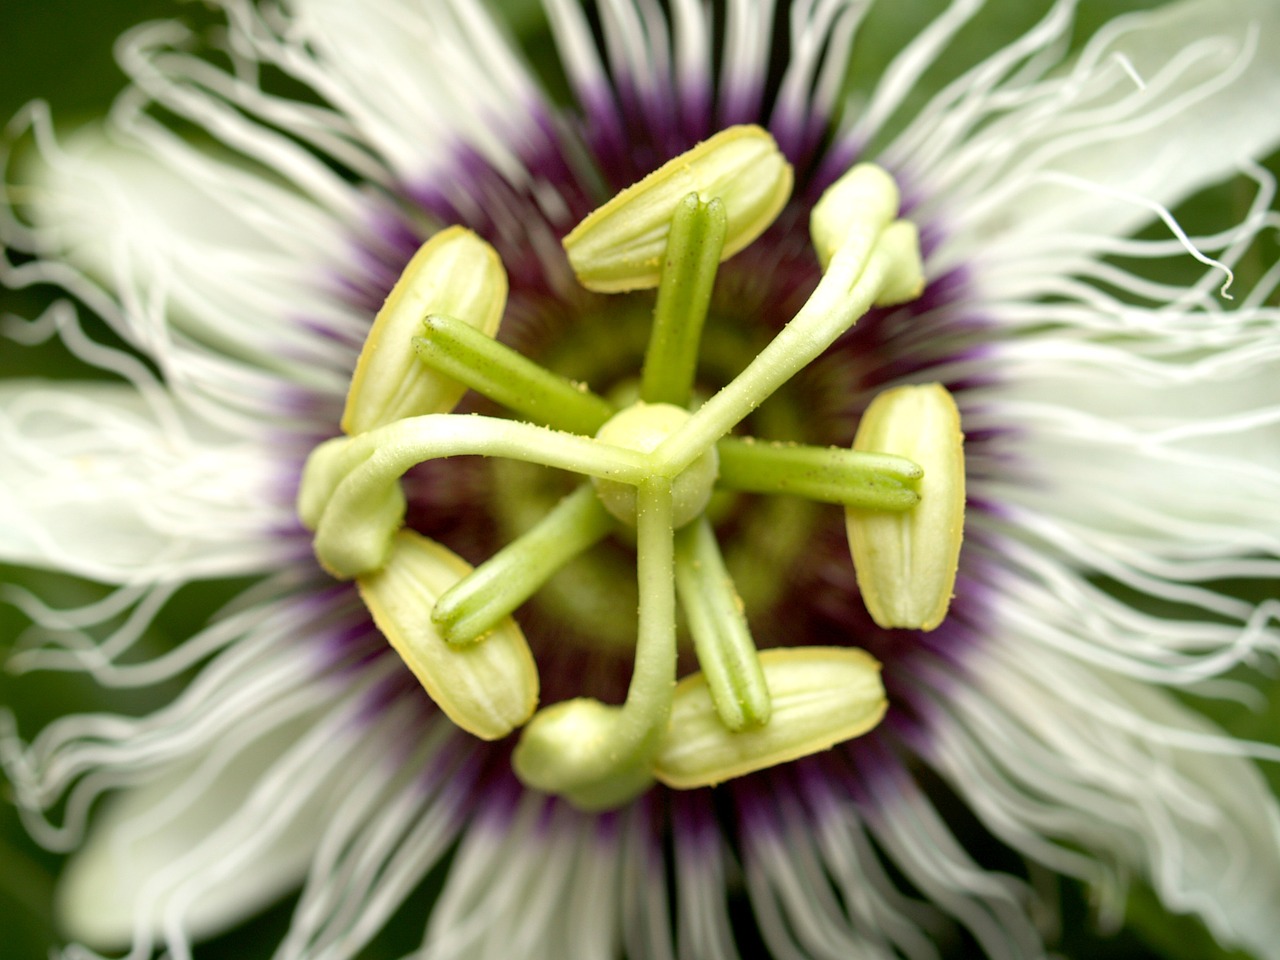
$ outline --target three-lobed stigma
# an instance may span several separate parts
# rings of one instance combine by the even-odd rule
[[[758,649],[708,511],[717,491],[788,494],[845,506],[852,561],[871,613],[884,626],[932,630],[946,616],[963,527],[964,463],[958,412],[938,384],[889,391],[871,406],[851,450],[757,441],[730,431],[872,308],[912,300],[924,286],[915,227],[898,218],[898,191],[891,177],[877,167],[857,165],[828,190],[812,212],[811,234],[823,276],[806,304],[744,369],[703,402],[694,401],[694,371],[719,263],[758,238],[786,204],[792,184],[791,169],[767,131],[735,126],[675,158],[589,215],[563,241],[571,265],[583,286],[604,293],[657,288],[653,322],[635,401],[620,410],[590,389],[536,364],[495,340],[507,296],[507,277],[495,250],[470,231],[452,227],[429,240],[412,260],[376,318],[356,368],[342,422],[346,435],[317,446],[304,471],[298,507],[322,566],[339,578],[355,580],[376,624],[443,711],[462,729],[488,740],[522,729],[511,762],[522,781],[590,810],[619,806],[658,781],[675,788],[703,787],[829,748],[875,727],[888,707],[877,661],[859,649],[820,647]],[[621,705],[581,697],[539,708],[536,661],[511,614],[579,554],[614,534],[635,547],[639,618],[630,686]],[[405,528],[401,475],[421,461],[462,454],[509,458],[570,471],[588,479],[536,524],[474,570],[442,545]],[[514,413],[513,419],[450,414],[468,387]],[[677,683],[677,609],[683,612],[700,670]]]

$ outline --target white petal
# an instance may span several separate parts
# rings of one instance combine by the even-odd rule
[[[761,108],[771,40],[769,25],[774,20],[776,0],[737,0],[726,5],[724,54],[720,78],[720,123],[740,123],[744,117],[758,116]]]
[[[790,11],[792,56],[779,82],[777,98],[769,125],[788,151],[797,141],[789,134],[812,135],[826,127],[835,114],[858,28],[873,4],[857,0],[846,0],[837,4],[801,5],[792,3]],[[770,59],[767,55],[760,67],[761,78],[767,77]]]
[[[982,250],[991,232],[1008,233],[1010,250],[1029,237],[1076,231],[1105,236],[1126,234],[1147,221],[1159,206],[1170,207],[1198,189],[1236,171],[1243,161],[1263,155],[1280,140],[1280,116],[1273,107],[1280,87],[1280,62],[1272,53],[1280,36],[1280,7],[1269,0],[1189,0],[1117,20],[1099,32],[1066,74],[1033,84],[1017,78],[986,95],[987,123],[969,125],[970,136],[937,159],[921,179],[926,193],[945,193],[951,224]],[[945,124],[944,113],[931,122]]]
[[[845,146],[864,144],[879,132],[919,84],[922,74],[930,68],[959,32],[984,5],[985,0],[951,0],[943,11],[932,17],[906,42],[880,76],[865,108],[858,112],[858,117],[845,137]]]
[[[423,878],[452,847],[474,813],[475,765],[457,764],[459,753],[457,729],[437,718],[414,730],[415,746],[411,752],[403,749],[403,724],[377,749],[383,753],[377,764],[363,765],[342,803],[324,821],[306,885],[299,900],[287,936],[274,957],[278,960],[309,960],[320,957],[342,960],[355,956],[379,932]],[[416,727],[413,709],[421,712],[422,700],[414,690],[400,704],[411,708],[405,722]],[[376,752],[368,735],[364,735],[364,752]],[[417,775],[406,779],[405,768],[411,768]]]
[[[1257,770],[1242,755],[1256,751],[1275,759],[1280,750],[1235,742],[1152,686],[1103,673],[1043,647],[1028,636],[1006,635],[991,639],[971,660],[972,683],[956,683],[953,676],[930,678],[940,695],[929,752],[982,821],[1001,839],[1059,872],[1085,877],[1098,885],[1104,912],[1122,907],[1124,871],[1142,870],[1171,911],[1199,913],[1223,944],[1242,946],[1266,957],[1280,957],[1280,917],[1273,908],[1280,894],[1280,810]]]
[[[1239,664],[1256,662],[1260,655],[1280,651],[1280,600],[1254,604],[1214,592],[1187,575],[1180,583],[1172,563],[1159,564],[1145,552],[1118,542],[1093,544],[1074,526],[1015,508],[1006,515],[1025,544],[1006,536],[999,547],[1011,582],[1002,587],[1017,600],[1004,605],[1004,624],[1024,637],[1085,662],[1143,682],[1210,690],[1210,682],[1222,693],[1250,702],[1259,696],[1244,685],[1216,679]],[[1145,611],[1111,595],[1092,580],[1099,573],[1131,590],[1178,605],[1183,614],[1175,620]],[[1209,554],[1205,564],[1227,564]]]
[[[378,0],[356,6],[336,0],[292,0],[288,28],[277,37],[267,23],[255,21],[253,12],[235,3],[238,20],[264,59],[274,60],[337,107],[403,180],[418,181],[454,159],[460,146],[475,150],[499,170],[518,181],[521,165],[517,155],[541,137],[536,124],[527,122],[532,111],[545,112],[538,88],[507,37],[483,5],[472,0],[406,4]]]
[[[705,807],[705,795],[676,793],[677,798],[692,797],[691,803],[680,798],[673,802],[672,816],[674,841],[672,847],[673,902],[675,907],[677,955],[681,957],[703,957],[726,960],[737,957],[727,902],[727,878],[732,862],[722,830]]]
[[[924,931],[887,911],[869,915],[866,907],[883,908],[882,892],[866,874],[879,873],[879,863],[866,863],[858,854],[868,849],[865,837],[857,838],[851,832],[840,844],[824,846],[820,834],[826,832],[815,819],[798,809],[795,797],[779,790],[777,811],[770,808],[744,831],[744,865],[754,916],[774,957],[853,957],[882,960],[897,956],[888,945],[886,924],[895,936],[906,931],[908,942],[917,946],[927,940]],[[851,828],[861,831],[861,825],[850,808]],[[829,853],[839,858],[833,863],[823,861]],[[903,951],[908,957],[922,954]],[[825,872],[831,866],[839,873]],[[858,886],[846,885],[851,878]]]
[[[983,867],[964,849],[932,801],[910,775],[889,761],[882,770],[872,770],[864,779],[872,801],[866,812],[868,829],[888,858],[926,899],[968,929],[988,957],[1008,959],[1041,956],[1043,949],[1028,908],[1030,891],[1021,879]]]
[[[1234,172],[1243,161],[1266,154],[1280,139],[1280,118],[1273,106],[1280,91],[1280,61],[1273,55],[1280,38],[1280,7],[1269,0],[1235,0],[1226,4],[1209,0],[1166,5],[1152,14],[1114,27],[1114,40],[1104,30],[1083,56],[1100,60],[1125,57],[1139,77],[1155,78],[1188,51],[1203,43],[1206,52],[1204,69],[1188,69],[1158,102],[1146,106],[1144,112],[1149,117],[1168,103],[1186,97],[1187,107],[1176,112],[1167,123],[1151,124],[1112,143],[1083,145],[1054,161],[1053,169],[1171,206],[1197,189]],[[1069,213],[1077,223],[1090,223],[1090,213],[1067,198],[1068,209],[1057,205],[1052,214]],[[1127,219],[1131,225],[1145,218],[1141,211],[1131,211]]]
[[[208,393],[218,391],[210,377],[257,376],[257,393],[295,383],[341,394],[367,321],[336,298],[336,265],[348,258],[352,240],[345,222],[264,176],[196,151],[155,127],[144,144],[85,131],[60,145],[37,123],[42,154],[23,176],[31,246],[37,255],[63,261],[86,278],[40,260],[22,269],[34,279],[60,283],[102,313],[126,340],[155,359],[175,388],[194,382]]]
[[[121,947],[133,942],[135,925],[157,932],[163,918],[163,896],[156,888],[155,878],[169,876],[175,883],[216,865],[217,852],[201,846],[244,801],[254,785],[311,724],[310,716],[240,751],[215,777],[197,778],[198,763],[186,764],[141,787],[121,793],[105,806],[83,847],[69,860],[58,891],[60,919],[69,937],[99,947]],[[199,897],[185,918],[184,929],[192,939],[205,938],[262,909],[300,881],[322,825],[316,809],[311,809],[240,871],[234,882],[219,884]],[[190,799],[177,817],[165,812],[176,796]],[[190,786],[199,781],[199,791]]]
[[[266,571],[299,555],[303,547],[279,533],[294,526],[289,482],[276,464],[280,452],[265,435],[254,440],[232,437],[174,410],[160,394],[146,399],[132,388],[99,382],[60,388],[11,380],[0,387],[0,444],[6,453],[0,464],[0,557],[9,562],[54,568],[107,582],[172,581]]]
[[[180,954],[193,941],[217,933],[253,914],[299,883],[331,828],[342,832],[350,827],[344,816],[354,798],[398,780],[404,731],[422,723],[420,702],[410,696],[388,703],[378,686],[400,667],[392,658],[383,658],[360,673],[297,681],[290,692],[288,675],[272,682],[251,669],[238,677],[246,692],[258,686],[257,705],[236,704],[230,724],[211,742],[200,744],[202,729],[216,725],[224,712],[216,700],[193,712],[191,729],[173,731],[193,749],[177,762],[163,766],[155,777],[121,791],[101,812],[86,841],[69,862],[59,893],[60,916],[69,935],[98,946],[133,945],[140,950],[161,942]],[[270,651],[293,674],[306,673],[304,658],[295,648],[280,656],[279,646]],[[419,742],[438,747],[440,738],[425,737]]]
[[[616,955],[622,929],[619,915],[623,860],[619,835],[605,821],[582,815],[560,802],[548,808],[546,799],[525,791],[514,805],[497,789],[473,818],[453,860],[446,883],[428,923],[421,957],[550,960],[572,957],[604,957]]]
[[[316,596],[296,593],[298,584],[264,583],[240,597],[238,608],[172,650],[148,660],[129,655],[130,633],[118,632],[97,645],[74,630],[119,614],[138,591],[120,590],[124,600],[41,617],[51,631],[44,645],[22,651],[16,662],[26,669],[84,669],[107,686],[140,687],[172,680],[216,654],[173,702],[147,716],[127,717],[103,713],[67,715],[49,724],[26,747],[18,740],[10,718],[0,715],[0,757],[29,830],[42,845],[62,852],[76,847],[84,836],[87,814],[101,795],[112,788],[143,784],[198,757],[221,763],[247,743],[333,702],[335,689],[323,679],[363,636],[374,653],[386,650],[367,625],[367,615],[352,591],[334,591]],[[140,618],[144,627],[154,612],[145,598],[130,612],[127,624]],[[343,672],[339,678],[349,688],[352,675]],[[399,669],[391,657],[381,669]]]
[[[320,209],[354,219],[361,208],[361,190],[293,139],[312,142],[319,153],[333,147],[335,162],[352,162],[361,173],[371,173],[376,183],[386,178],[355,145],[340,143],[350,130],[339,116],[299,101],[275,100],[251,88],[259,80],[239,61],[234,77],[185,51],[199,44],[182,24],[162,21],[142,25],[121,39],[117,58],[135,84],[110,117],[119,128],[143,141],[159,156],[173,157],[191,149],[166,126],[150,118],[154,112],[170,112],[201,127],[211,139],[243,159],[253,160],[256,174],[268,191],[285,182]],[[259,220],[263,224],[286,212],[299,213],[283,196],[278,207]],[[223,183],[233,195],[239,192],[234,174]],[[190,170],[196,181],[207,171]]]
[[[666,877],[666,858],[661,844],[654,839],[662,834],[657,820],[663,815],[655,811],[654,794],[650,793],[624,810],[619,816],[622,839],[622,855],[621,918],[626,956],[648,958],[652,960],[673,960],[668,884]]]
[[[896,945],[898,952],[893,956],[928,957],[935,955],[932,940],[941,926],[939,911],[931,904],[909,896],[899,888],[871,840],[869,827],[857,804],[840,785],[824,780],[809,780],[806,798],[813,810],[807,832],[813,839],[824,868],[844,902],[850,920],[860,933],[881,943]]]
[[[1245,576],[1251,553],[1260,576],[1265,556],[1280,571],[1280,366],[1280,342],[1273,331],[1242,329],[1243,344],[1220,350],[1203,349],[1195,360],[1143,357],[1143,341],[1100,343],[1033,337],[1022,338],[996,349],[997,365],[1010,378],[992,392],[991,414],[1007,433],[1011,466],[977,485],[976,491],[1087,532],[1094,545],[1113,544],[1112,558],[1140,551],[1152,559],[1216,558],[1239,566],[1201,569],[1198,580]],[[1219,322],[1218,337],[1228,336],[1226,317]]]

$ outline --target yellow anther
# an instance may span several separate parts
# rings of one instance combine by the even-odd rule
[[[847,648],[809,647],[765,650],[759,656],[772,701],[772,716],[766,725],[741,732],[731,732],[721,721],[702,673],[685,678],[677,685],[668,729],[652,764],[656,779],[680,790],[711,785],[819,752],[871,730],[880,722],[888,706],[880,675],[880,664],[864,651]]]
[[[963,532],[965,496],[965,466],[959,412],[949,392],[937,383],[896,388],[877,396],[861,420],[853,449],[896,454],[917,462],[925,471],[919,483],[920,502],[910,510],[895,513],[846,509],[846,525],[854,565],[863,600],[876,623],[887,628],[935,629],[945,618],[954,587]]]
[[[394,535],[391,554],[379,571],[356,578],[360,593],[378,628],[422,684],[429,696],[457,726],[484,740],[499,739],[527,721],[538,705],[539,681],[533,657],[520,629],[510,617],[499,624],[482,642],[461,647],[447,645],[432,622],[431,612],[438,597],[472,570],[468,564],[441,545],[409,530],[402,530]]]
[[[428,314],[442,314],[460,320],[492,337],[496,333],[505,307],[508,285],[505,271],[495,250],[473,233],[459,226],[440,231],[423,245],[406,266],[373,323],[357,362],[340,426],[349,434],[358,434],[412,415],[450,412],[467,389],[457,381],[436,372],[419,361],[413,346],[413,338],[422,334],[422,322]]]
[[[693,193],[703,200],[721,199],[727,215],[727,231],[720,259],[725,260],[755,240],[775,219],[789,197],[793,181],[792,169],[770,134],[758,126],[732,126],[664,164],[587,216],[563,241],[571,265],[581,283],[589,289],[606,293],[658,287],[672,218],[680,202]]]

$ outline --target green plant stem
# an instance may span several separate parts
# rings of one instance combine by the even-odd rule
[[[363,471],[361,482],[398,477],[411,467],[427,460],[460,455],[503,457],[571,471],[584,475],[637,484],[654,474],[649,456],[643,453],[545,427],[505,419],[475,415],[429,414],[400,420],[350,439],[350,449],[343,456],[354,467],[340,486]]]
[[[669,718],[676,676],[676,647],[672,483],[665,478],[656,477],[638,485],[637,522],[637,568],[639,599],[639,620],[635,664],[622,714],[618,742],[620,751],[646,757],[655,749]]]
[[[681,201],[673,215],[658,292],[651,335],[644,363],[640,398],[647,403],[663,402],[685,408],[689,403],[694,382],[700,340],[727,232],[727,215],[722,202],[717,197],[703,204],[696,193],[691,193]]]
[[[457,645],[469,643],[479,638],[528,599],[564,564],[599,541],[613,526],[613,520],[600,502],[593,487],[585,485],[563,499],[535,526],[500,550],[442,595],[433,609],[432,617],[447,642]]]
[[[837,447],[820,447],[728,437],[716,444],[719,455],[718,486],[741,491],[774,494],[791,494],[818,501],[878,510],[899,511],[909,509],[920,500],[914,485],[924,473],[912,460],[889,454],[865,453]]]
[[[426,336],[413,339],[414,348],[420,360],[435,370],[460,382],[518,414],[527,421],[591,437],[615,411],[609,402],[588,390],[585,386],[553,373],[459,320],[441,315],[429,315],[424,322]]]
[[[319,561],[337,577],[354,577],[377,569],[385,559],[387,547],[403,516],[404,504],[397,480],[411,467],[427,460],[465,454],[507,457],[612,480],[636,484],[651,476],[650,456],[588,438],[505,419],[445,414],[432,414],[404,419],[340,442],[320,445],[307,463],[299,496],[299,515],[316,533],[313,545]]]
[[[733,732],[760,727],[769,721],[772,707],[769,692],[737,591],[725,566],[710,522],[704,517],[678,531],[675,546],[676,589],[692,634],[697,657],[721,722]]]
[[[871,308],[896,267],[892,254],[877,243],[863,259],[856,256],[866,248],[846,247],[836,252],[816,289],[798,313],[742,372],[707,401],[683,426],[671,434],[654,452],[655,463],[664,475],[674,476],[729,431],[797,372],[814,360]]]

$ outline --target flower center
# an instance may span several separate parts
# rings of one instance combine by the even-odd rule
[[[963,514],[963,458],[958,417],[948,393],[937,385],[891,389],[869,408],[851,451],[731,435],[760,405],[872,308],[914,299],[923,285],[916,230],[897,218],[897,187],[878,167],[856,166],[828,190],[813,212],[811,233],[824,276],[804,306],[758,354],[701,404],[692,387],[719,262],[756,240],[788,200],[791,169],[763,129],[728,129],[665,165],[591,214],[563,242],[581,284],[602,294],[657,288],[653,320],[634,401],[619,412],[610,400],[531,361],[492,339],[506,306],[507,278],[496,253],[472,233],[455,227],[433,237],[413,258],[373,324],[352,380],[340,437],[315,448],[304,471],[298,506],[321,564],[338,578],[354,578],[375,622],[435,702],[459,727],[488,740],[524,727],[511,761],[523,782],[593,810],[622,804],[657,779],[676,788],[707,785],[828,748],[875,726],[887,706],[877,663],[860,650],[819,647],[758,651],[710,516],[717,490],[796,496],[844,506],[853,563],[873,618],[883,626],[933,629],[945,615],[955,577]],[[540,676],[529,646],[510,614],[576,557],[610,535],[633,544],[639,613],[630,686],[619,706],[579,697],[536,710]],[[463,454],[505,458],[589,477],[478,568],[406,527],[402,474],[420,462]],[[515,419],[449,414],[468,386],[517,414]],[[676,605],[686,619],[699,670],[677,683]]]
[[[638,401],[615,415],[600,428],[595,437],[606,443],[650,454],[690,420],[691,414],[686,410],[668,403],[648,403]],[[672,524],[677,530],[702,515],[711,497],[718,474],[719,457],[713,445],[703,451],[693,463],[683,469],[672,481]],[[629,526],[637,526],[637,487],[623,482],[596,477],[592,481],[599,499],[609,513]]]

